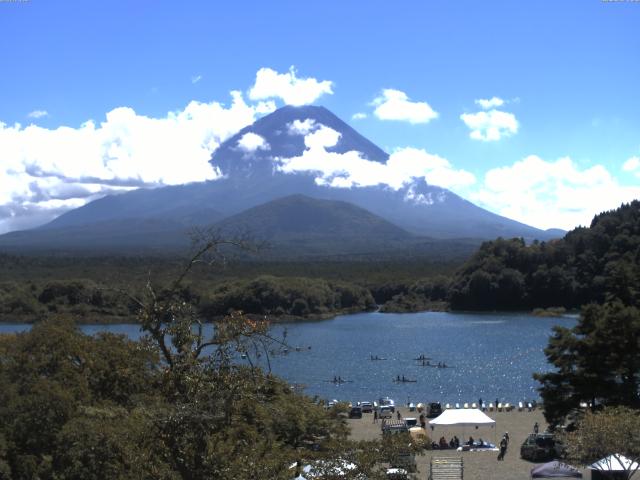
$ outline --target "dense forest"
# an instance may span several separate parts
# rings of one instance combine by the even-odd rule
[[[501,239],[484,243],[479,250],[455,275],[449,287],[448,297],[451,308],[473,310],[518,310],[549,307],[577,308],[591,302],[601,303],[615,298],[628,305],[638,305],[640,298],[640,201],[635,201],[616,210],[596,215],[589,228],[577,228],[567,234],[563,239],[526,245],[522,239]]]
[[[463,264],[452,260],[440,262],[422,257],[413,261],[405,259],[325,259],[278,261],[262,261],[258,258],[230,257],[217,269],[196,265],[191,279],[184,287],[187,297],[196,303],[207,318],[223,315],[232,310],[241,310],[251,314],[270,315],[275,321],[299,318],[323,318],[338,314],[372,310],[378,306],[382,312],[412,312],[424,310],[528,310],[553,307],[576,309],[587,303],[602,303],[615,297],[627,305],[638,305],[640,298],[640,201],[595,216],[589,228],[576,228],[560,240],[527,244],[521,239],[500,239],[483,243],[477,252]],[[118,257],[16,256],[0,254],[0,321],[31,321],[51,315],[70,313],[80,322],[126,322],[134,319],[137,307],[130,300],[147,281],[161,282],[171,277],[182,265],[179,257]]]
[[[203,314],[208,317],[223,315],[234,309],[253,314],[270,315],[275,321],[299,318],[323,318],[337,314],[371,310],[387,302],[391,305],[394,296],[412,293],[414,303],[401,308],[412,311],[425,309],[425,301],[421,298],[426,284],[438,283],[438,296],[442,301],[449,277],[460,264],[449,262],[440,263],[424,259],[413,261],[396,260],[379,262],[332,260],[273,262],[245,261],[230,257],[215,268],[205,265],[195,265],[191,276],[184,286],[185,294],[200,307]],[[0,255],[0,321],[32,321],[53,315],[70,314],[80,323],[113,323],[134,321],[137,307],[130,297],[140,295],[143,287],[149,281],[160,283],[167,281],[182,267],[181,259],[176,257],[108,257],[22,256]]]

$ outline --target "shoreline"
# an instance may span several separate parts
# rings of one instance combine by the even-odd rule
[[[579,318],[579,310],[567,310],[563,312],[548,312],[549,309],[519,310],[455,310],[439,308],[426,309],[413,311],[398,311],[384,310],[380,304],[375,309],[361,310],[347,310],[318,314],[313,314],[301,317],[290,315],[273,316],[258,314],[245,314],[251,319],[262,319],[266,317],[272,325],[325,321],[341,316],[346,316],[367,313],[396,314],[441,313],[480,315],[524,315],[541,318]],[[77,315],[73,315],[76,325],[112,325],[137,324],[135,316],[114,317],[104,321],[99,321],[98,315],[85,317]],[[0,317],[0,325],[23,324],[31,325],[44,319],[28,315],[23,318],[19,315],[11,318]],[[223,316],[216,316],[213,320],[209,319],[204,323],[212,323],[223,318]],[[55,315],[66,315],[63,313]]]
[[[455,434],[463,441],[472,435],[476,440],[481,438],[497,445],[505,432],[509,433],[510,440],[504,461],[497,461],[497,451],[458,451],[449,449],[441,450],[425,450],[423,455],[415,455],[418,470],[417,478],[428,478],[430,459],[447,457],[462,458],[464,469],[464,477],[476,480],[509,480],[530,478],[530,473],[533,468],[545,462],[531,462],[520,458],[520,446],[532,431],[535,421],[539,424],[540,432],[544,432],[548,426],[544,418],[542,409],[540,405],[530,412],[525,409],[521,412],[516,409],[509,412],[484,411],[491,418],[497,422],[494,427],[468,427],[436,427],[432,431],[428,425],[425,431],[432,441],[437,441],[443,435],[447,441]],[[363,414],[362,419],[348,419],[347,423],[351,430],[350,438],[354,440],[369,440],[382,438],[380,423],[373,423],[373,414]],[[411,412],[405,407],[398,407],[403,418],[416,418],[420,415],[417,411]],[[575,465],[583,474],[583,478],[589,478],[589,470],[580,465]]]

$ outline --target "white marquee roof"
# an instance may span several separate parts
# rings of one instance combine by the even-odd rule
[[[479,409],[447,409],[439,416],[429,422],[430,425],[437,426],[495,426],[495,421],[493,420]]]

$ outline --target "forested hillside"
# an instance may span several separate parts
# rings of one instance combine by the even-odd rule
[[[615,210],[603,213],[594,218],[589,228],[577,228],[567,234],[563,239],[547,242],[536,242],[528,246],[522,239],[500,239],[484,243],[479,250],[455,275],[449,289],[449,299],[452,309],[491,310],[526,309],[557,306],[576,308],[591,302],[600,303],[615,298],[628,305],[638,305],[640,298],[640,201],[634,201]]]
[[[235,261],[231,260],[215,269],[207,265],[197,265],[185,287],[185,295],[199,307],[206,318],[222,315],[233,309],[261,315],[269,315],[273,321],[288,320],[295,318],[324,318],[339,314],[370,310],[392,300],[395,295],[410,294],[402,306],[391,310],[415,311],[430,308],[420,296],[433,289],[428,286],[435,282],[438,300],[445,300],[449,278],[460,263],[436,263],[423,259],[386,261],[358,261],[336,260],[284,262]],[[129,295],[140,296],[147,280],[157,284],[168,281],[183,265],[178,257],[41,257],[0,255],[0,322],[36,321],[53,315],[70,314],[77,323],[116,323],[136,321],[137,307]]]

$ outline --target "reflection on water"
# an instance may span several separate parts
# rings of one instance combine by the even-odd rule
[[[435,312],[408,314],[384,314],[375,312],[336,317],[332,320],[275,326],[274,335],[281,335],[286,327],[287,342],[293,347],[287,355],[278,355],[271,358],[272,370],[292,383],[306,385],[305,393],[323,398],[356,401],[376,399],[388,395],[402,403],[407,401],[476,402],[481,398],[486,402],[498,400],[512,402],[539,397],[531,373],[549,369],[543,352],[553,325],[574,326],[575,318],[539,318],[524,314],[458,314]],[[81,327],[89,335],[104,330],[139,338],[140,332],[138,325],[91,325]],[[22,331],[30,327],[22,324],[0,325],[0,332]],[[399,376],[416,382],[393,382]],[[344,383],[333,383],[334,377],[342,379]],[[446,364],[448,368],[438,368],[438,362]],[[372,361],[371,356],[386,359]],[[415,359],[425,355],[423,362]],[[258,361],[265,362],[264,356]]]
[[[389,394],[399,402],[413,401],[472,402],[481,399],[515,402],[538,397],[537,384],[532,378],[532,373],[549,369],[543,352],[553,325],[573,326],[575,319],[539,318],[524,314],[460,314],[428,312],[413,314],[392,314],[370,313],[339,317],[325,322],[287,326],[288,340],[292,345],[313,345],[311,350],[292,353],[272,359],[273,370],[293,383],[307,384],[306,392],[321,397],[355,401],[376,399]],[[332,381],[335,375],[350,382],[335,385]],[[417,382],[392,382],[399,375]],[[438,362],[445,363],[449,368],[437,368]],[[429,361],[415,361],[422,354]],[[372,361],[371,356],[387,359],[382,361]]]

